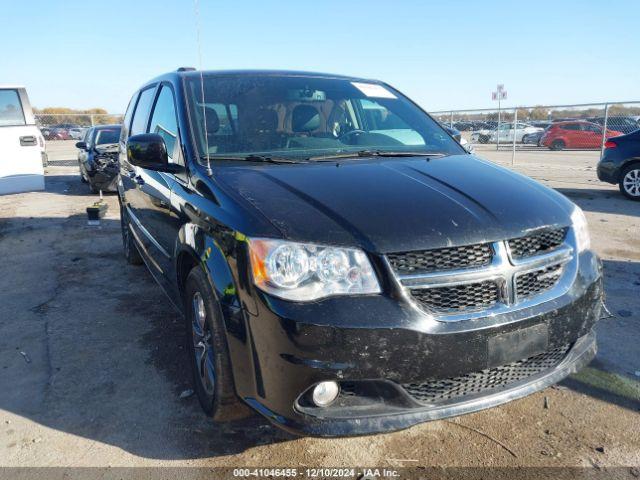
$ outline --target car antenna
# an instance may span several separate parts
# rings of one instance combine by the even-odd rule
[[[198,53],[198,57],[200,81],[202,108],[206,155],[206,163],[207,175],[211,176],[213,172],[211,168],[209,155],[208,134],[206,120],[206,110],[203,81],[202,60],[201,38],[200,33],[200,21],[199,0],[194,0],[194,5],[196,25],[196,29]]]

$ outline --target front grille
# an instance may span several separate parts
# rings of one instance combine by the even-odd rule
[[[542,265],[537,255],[554,251],[564,244],[568,228],[547,228],[526,236],[498,242],[387,254],[387,260],[397,279],[422,309],[435,315],[454,315],[459,316],[469,313],[476,317],[483,310],[496,306],[505,311],[513,303],[531,299],[558,286],[564,270],[558,263],[570,260],[568,251],[556,250],[557,256],[549,256]],[[531,267],[539,270],[530,271]],[[487,275],[481,276],[479,271]]]
[[[567,228],[558,228],[556,229],[549,229],[530,235],[509,240],[508,242],[511,252],[512,257],[516,259],[525,258],[547,252],[553,250],[561,245],[564,241],[567,232]]]
[[[485,281],[481,282],[451,286],[436,287],[420,289],[411,289],[410,293],[421,306],[430,311],[438,313],[453,313],[463,311],[470,311],[488,308],[496,304],[499,298],[499,291],[498,286],[495,281]]]
[[[493,252],[490,244],[478,244],[466,246],[441,248],[439,249],[406,252],[389,254],[387,257],[394,271],[398,274],[417,274],[448,270],[460,269],[486,266],[490,264],[493,256]]]
[[[533,296],[544,292],[554,287],[562,275],[563,269],[563,265],[554,265],[530,272],[520,274],[516,276],[516,293],[518,300]]]
[[[432,405],[447,403],[485,394],[494,393],[515,383],[545,372],[554,368],[563,360],[570,349],[570,345],[564,345],[534,356],[505,365],[469,373],[460,376],[441,379],[433,379],[423,383],[410,383],[402,385],[409,395],[421,404]]]

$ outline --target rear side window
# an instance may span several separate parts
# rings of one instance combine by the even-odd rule
[[[0,126],[21,126],[26,124],[26,122],[17,90],[0,90]]]
[[[155,86],[142,91],[138,100],[133,117],[133,119],[130,130],[130,136],[145,133],[147,121],[154,97]]]
[[[561,126],[561,128],[564,130],[571,130],[576,131],[581,129],[579,124],[566,124]]]
[[[601,133],[602,130],[600,126],[594,125],[583,124],[582,126],[582,130],[585,131],[590,132]]]
[[[128,137],[129,128],[135,107],[138,97],[138,91],[132,97],[128,105],[123,121],[122,129],[123,139]]]
[[[174,153],[177,143],[178,133],[175,104],[171,88],[167,86],[162,86],[155,105],[149,128],[149,133],[155,133],[161,136],[164,140],[170,160],[174,162]]]

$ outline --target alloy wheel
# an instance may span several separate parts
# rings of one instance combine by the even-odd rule
[[[203,298],[200,292],[195,292],[192,298],[192,333],[193,351],[195,356],[194,360],[196,365],[200,383],[207,395],[213,396],[215,384],[215,370],[214,353],[211,340],[211,332],[207,318],[207,314]]]
[[[627,172],[623,179],[623,188],[630,196],[635,197],[640,197],[640,169],[632,169]]]

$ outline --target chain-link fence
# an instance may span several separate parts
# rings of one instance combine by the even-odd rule
[[[99,125],[120,124],[123,118],[123,114],[63,113],[59,114],[35,113],[36,123],[45,140],[48,160],[49,164],[61,166],[68,165],[77,165],[77,150],[75,143],[84,139],[87,130],[92,126]]]
[[[500,109],[455,110],[431,112],[432,116],[445,126],[459,130],[464,138],[473,145],[477,152],[485,155],[491,159],[491,151],[499,152],[510,151],[512,164],[516,162],[518,152],[536,153],[545,154],[547,159],[555,158],[559,160],[563,155],[548,156],[553,153],[569,151],[591,161],[597,161],[601,156],[607,139],[619,135],[629,133],[640,128],[640,102],[612,103],[523,107]],[[532,159],[531,155],[523,155],[523,159]],[[504,154],[496,154],[504,160]]]

